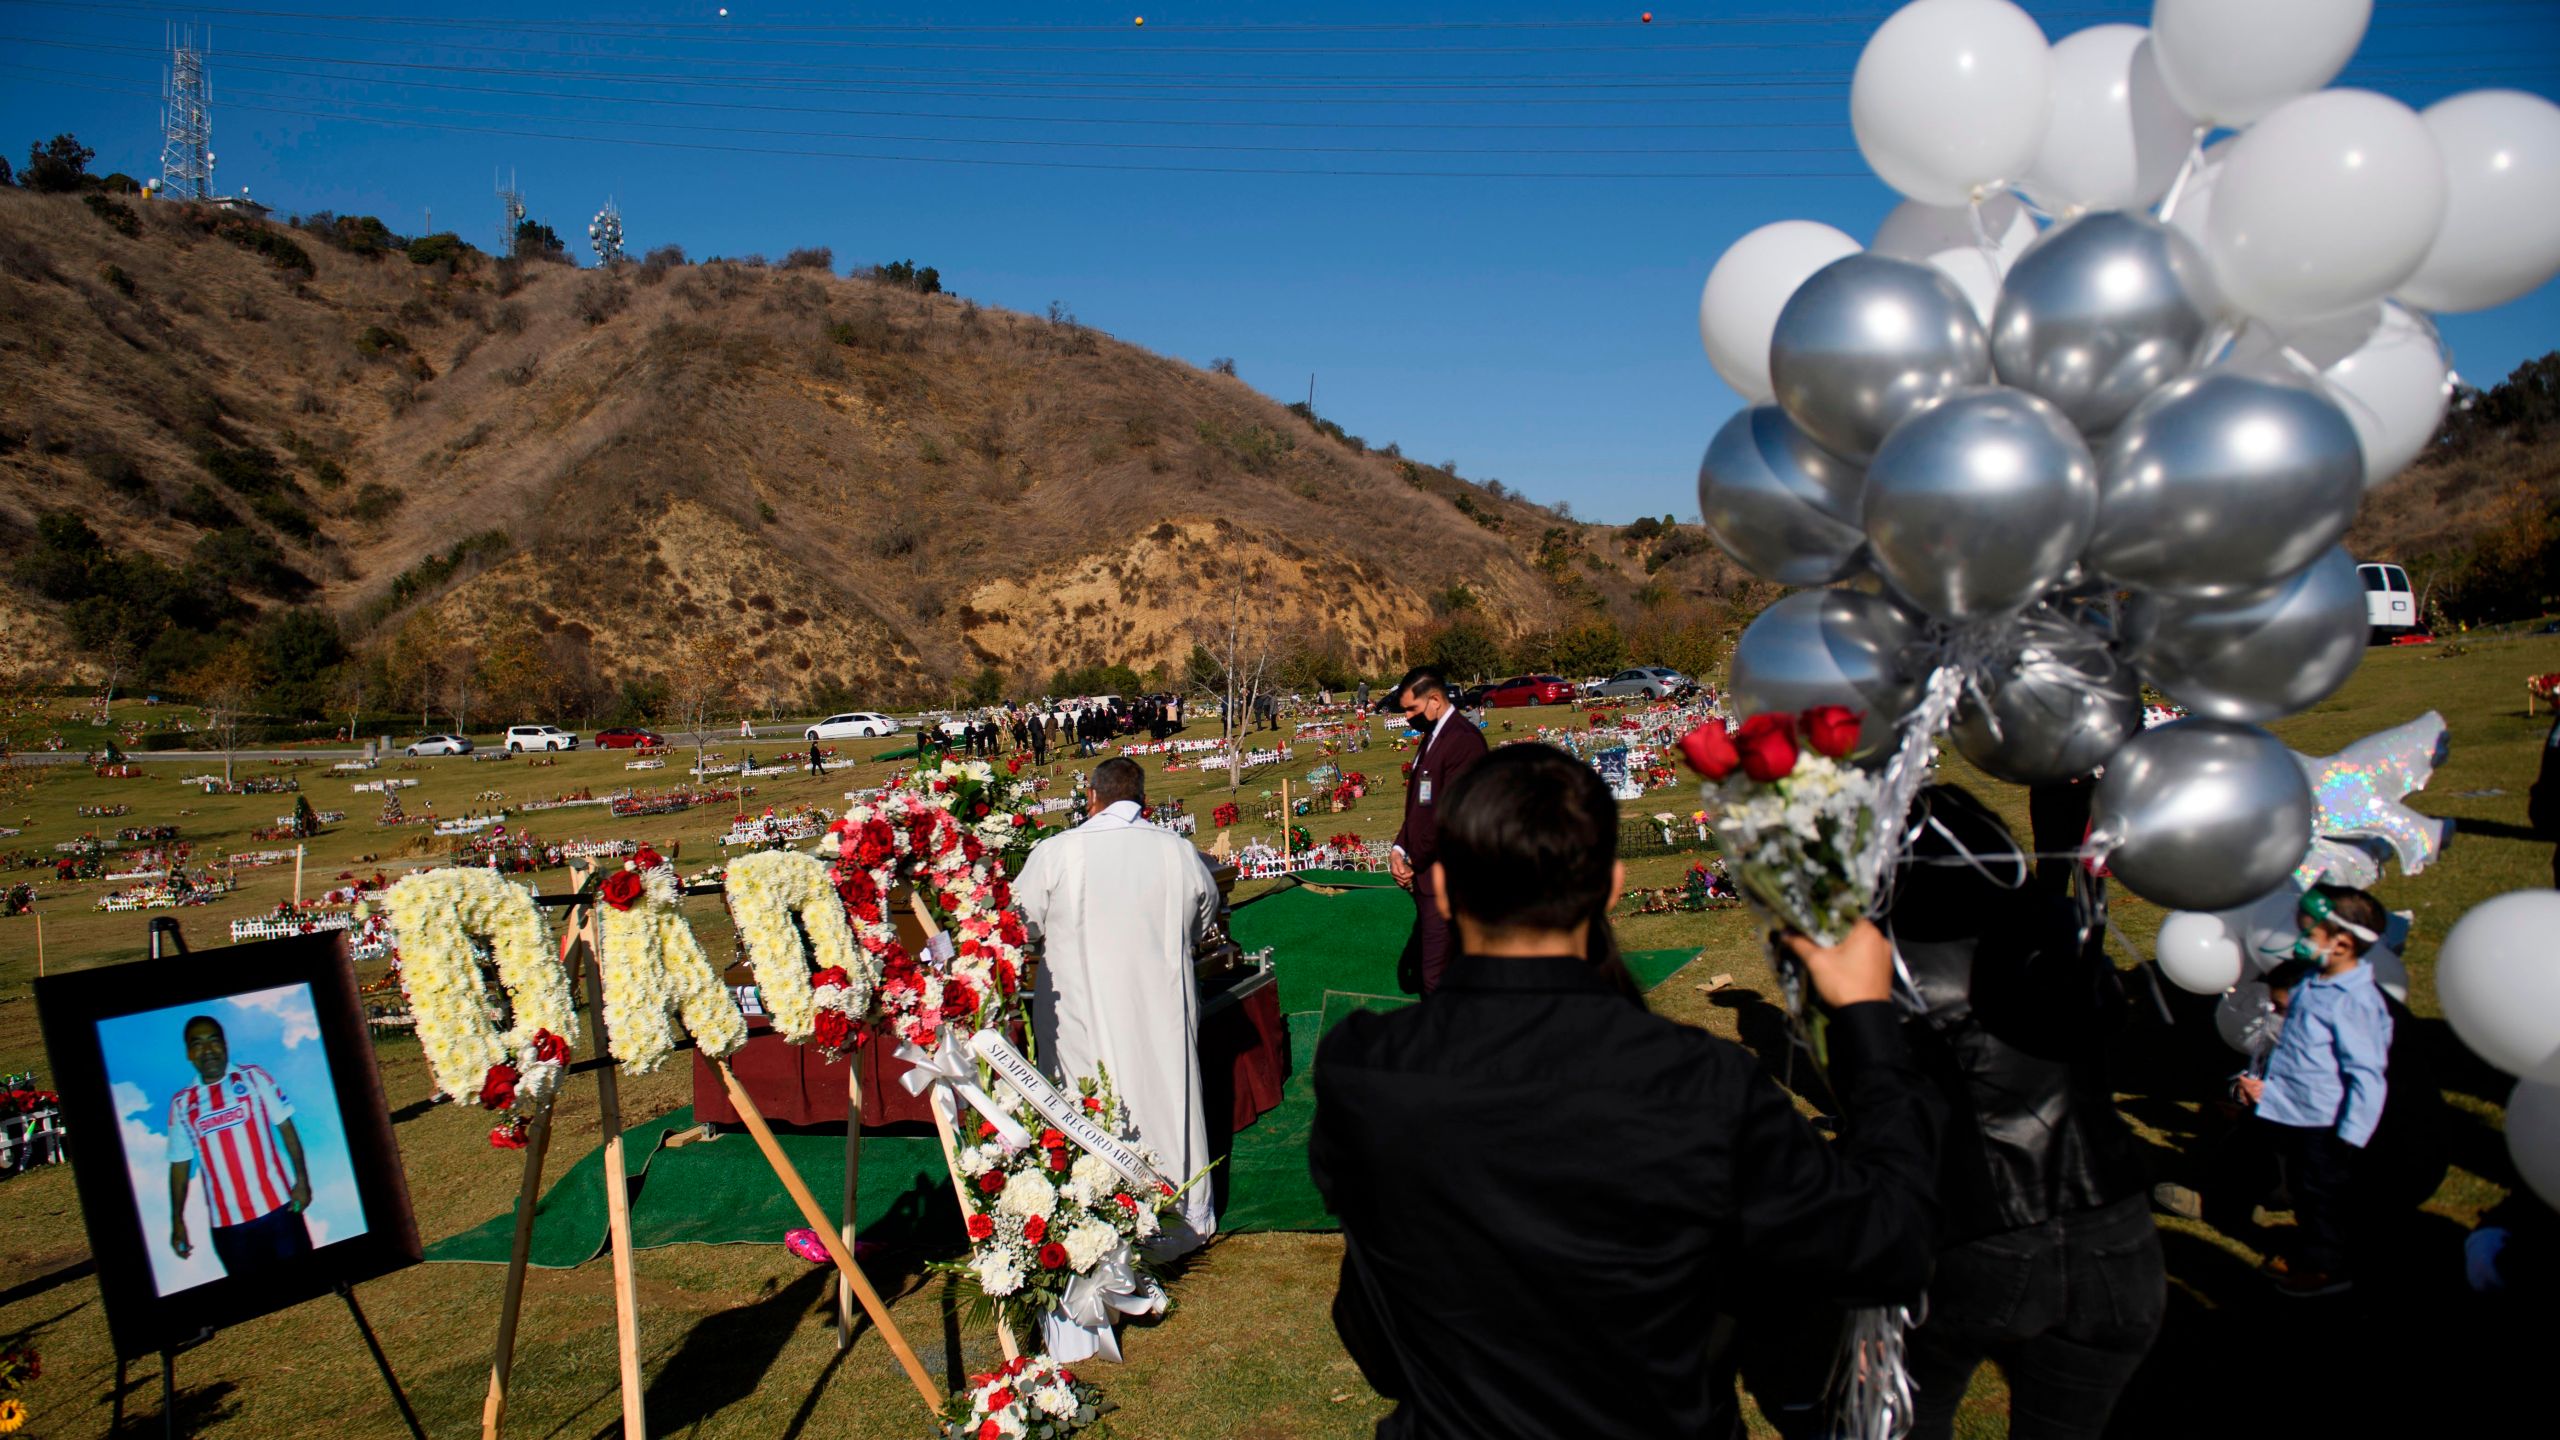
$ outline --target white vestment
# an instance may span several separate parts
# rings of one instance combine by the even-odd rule
[[[1042,1066],[1069,1086],[1105,1067],[1142,1144],[1158,1155],[1162,1174],[1178,1186],[1211,1162],[1197,1053],[1198,993],[1192,966],[1196,941],[1215,921],[1220,898],[1206,862],[1189,840],[1140,820],[1138,803],[1124,801],[1035,846],[1012,890],[1025,919],[1045,932],[1044,956],[1033,991],[1033,1032]],[[1165,1235],[1154,1249],[1162,1257],[1192,1249],[1216,1231],[1211,1188],[1205,1176],[1165,1218]]]

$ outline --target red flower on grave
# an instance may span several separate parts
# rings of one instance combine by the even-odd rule
[[[570,1047],[564,1038],[546,1029],[538,1029],[531,1043],[535,1059],[547,1063],[567,1063],[570,1057]]]
[[[973,1241],[981,1241],[991,1238],[994,1232],[994,1222],[989,1216],[982,1214],[972,1214],[967,1221],[967,1233]]]
[[[497,1110],[511,1107],[515,1101],[519,1075],[512,1065],[502,1062],[488,1069],[478,1100],[485,1109]]]
[[[606,877],[600,888],[600,897],[618,911],[628,911],[645,893],[645,883],[637,872],[626,870],[617,870]]]
[[[1068,1256],[1062,1245],[1052,1242],[1042,1246],[1038,1253],[1039,1262],[1044,1268],[1053,1269],[1062,1268],[1067,1264]]]

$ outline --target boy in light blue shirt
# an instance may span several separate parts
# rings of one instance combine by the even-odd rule
[[[2289,1254],[2269,1260],[2266,1271],[2281,1293],[2299,1297],[2337,1294],[2350,1288],[2350,1249],[2365,1149],[2380,1122],[2387,1090],[2386,1064],[2393,1022],[2364,955],[2380,938],[2386,917],[2380,903],[2362,890],[2319,884],[2303,896],[2296,953],[2310,971],[2293,995],[2263,1079],[2240,1082],[2284,1167],[2295,1204],[2297,1234]]]

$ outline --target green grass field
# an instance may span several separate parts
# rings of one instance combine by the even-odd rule
[[[875,1336],[835,1354],[831,1283],[775,1244],[659,1248],[640,1254],[641,1339],[653,1432],[686,1436],[924,1435],[913,1394]],[[1364,1436],[1384,1410],[1337,1346],[1327,1316],[1340,1244],[1336,1235],[1256,1234],[1220,1241],[1178,1277],[1176,1314],[1127,1338],[1128,1364],[1091,1368],[1121,1409],[1112,1422],[1122,1437]],[[2444,860],[2421,877],[2389,876],[2381,898],[2418,916],[2408,953],[2414,1010],[2432,1018],[2434,950],[2451,921],[2482,898],[2551,881],[2549,843],[2526,838],[2523,806],[2548,721],[2524,715],[2523,677],[2560,669],[2560,639],[2470,637],[2464,646],[2376,651],[2339,697],[2276,728],[2296,748],[2316,755],[2434,708],[2452,724],[2452,753],[2417,805],[2465,827]],[[2116,1434],[2241,1433],[2304,1415],[2269,1378],[2313,1336],[2299,1307],[2279,1313],[2246,1274],[2256,1252],[2200,1226],[2167,1221],[2173,1277],[2170,1328],[2120,1412]],[[2488,1385],[2476,1368],[2513,1336],[2460,1290],[2460,1234],[2513,1183],[2497,1132],[2504,1084],[2475,1065],[2447,1064],[2458,1166],[2414,1223],[2406,1273],[2378,1277],[2342,1317],[2405,1378],[2457,1361],[2469,1367],[2425,1413],[2450,1420]],[[353,1331],[334,1305],[315,1303],[226,1332],[179,1362],[181,1430],[216,1436],[395,1435],[400,1427]],[[106,1434],[113,1361],[94,1283],[65,1273],[88,1253],[68,1166],[0,1183],[0,1343],[32,1342],[46,1357],[29,1435]],[[428,1264],[364,1287],[366,1306],[433,1436],[475,1432],[501,1275],[494,1267]],[[618,1433],[610,1270],[601,1262],[531,1278],[509,1434],[578,1437]],[[174,822],[202,853],[263,848],[246,836],[291,808],[276,796],[208,798],[175,782],[209,765],[153,763],[139,780],[100,780],[75,767],[48,774],[2,824],[23,826],[0,850],[44,851],[91,828]],[[478,1224],[511,1204],[518,1162],[486,1146],[487,1117],[432,1105],[423,1060],[411,1041],[377,1042],[420,1227],[429,1242]],[[1657,1010],[1765,1045],[1773,986],[1743,914],[1628,917],[1620,932],[1628,949],[1695,947],[1700,957],[1653,993]],[[621,754],[578,753],[550,767],[444,759],[370,773],[420,778],[403,803],[447,815],[572,789],[680,779],[691,752],[678,752],[666,770],[631,775]],[[2209,1027],[2201,1048],[2152,1024],[2127,1037],[2124,1106],[2161,1152],[2162,1175],[2180,1175],[2216,1074]],[[375,827],[378,796],[357,796],[321,762],[292,770],[316,806],[349,812],[310,846],[303,888],[315,895],[341,875],[426,863],[403,851],[416,832]],[[113,963],[141,955],[146,915],[95,910],[103,882],[59,886],[42,872],[44,963],[50,971]],[[874,1267],[901,1325],[934,1370],[954,1375],[995,1355],[991,1333],[959,1327],[943,1289],[907,1257]],[[695,869],[715,862],[730,811],[717,807],[616,824],[599,808],[524,817],[545,840],[638,835]],[[35,921],[0,920],[0,1070],[48,1072],[28,986],[38,967]],[[899,741],[849,743],[850,766],[760,783],[745,806],[827,804],[895,768],[872,759]],[[171,911],[199,950],[222,944],[229,920],[266,911],[293,889],[291,865],[242,872],[240,892],[216,905]],[[1302,821],[1315,834],[1388,835],[1398,820],[1397,753],[1381,745],[1341,763],[1372,776],[1372,796],[1354,812]],[[592,1086],[572,1084],[560,1109],[552,1173],[598,1143]],[[684,1068],[625,1080],[625,1122],[638,1123],[690,1102]],[[1151,793],[1186,797],[1207,843],[1224,773],[1151,778]],[[1988,1369],[1968,1401],[1965,1434],[2001,1434],[2006,1400]],[[158,1434],[157,1381],[144,1365],[126,1423],[133,1434]],[[1254,816],[1280,771],[1246,780],[1238,840],[1270,833]],[[1579,711],[1498,712],[1497,743]],[[1632,861],[1633,885],[1673,884],[1688,856]],[[696,927],[715,956],[730,944],[717,902],[696,902]],[[2159,912],[2129,899],[2117,911],[2127,935],[2146,944]],[[2023,795],[1967,775],[1986,791],[2024,832]],[[2196,1379],[2217,1376],[2211,1424],[2195,1420]],[[1628,806],[1631,812],[1689,808],[1677,790]],[[84,821],[76,807],[122,803],[129,817]],[[2448,1062],[2460,1047],[2430,1020]],[[243,761],[242,775],[284,768]]]

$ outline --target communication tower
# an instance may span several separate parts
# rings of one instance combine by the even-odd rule
[[[518,228],[526,217],[528,212],[523,193],[518,187],[515,172],[510,170],[505,184],[494,187],[503,207],[502,227],[497,254],[501,256],[512,256],[516,253]]]
[[[605,205],[592,220],[588,228],[591,245],[600,266],[609,267],[624,259],[624,236],[622,220],[617,205],[609,198]]]
[[[210,104],[205,51],[196,47],[191,27],[170,26],[164,28],[164,38],[170,49],[170,63],[164,78],[163,145],[160,159],[161,171],[156,191],[182,200],[211,200],[215,158],[210,149]]]

